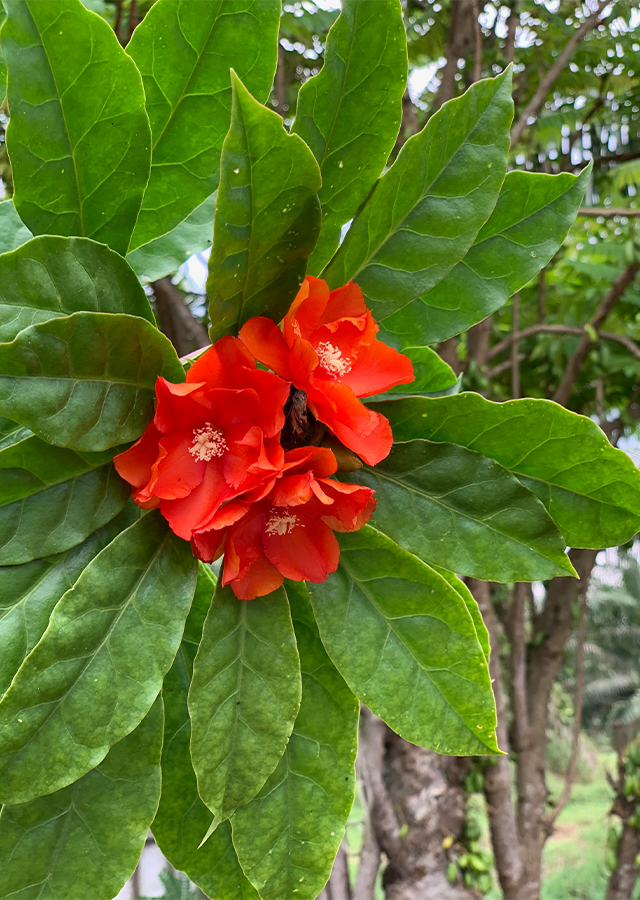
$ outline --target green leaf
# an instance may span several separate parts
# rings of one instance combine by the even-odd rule
[[[0,202],[0,253],[3,253],[14,250],[21,245],[32,238],[32,234],[22,221],[16,212],[13,200],[10,199]]]
[[[495,736],[496,714],[488,667],[472,618],[462,597],[438,572],[368,525],[356,533],[340,535],[341,556],[339,570],[323,584],[309,585],[311,600],[323,643],[336,666],[356,695],[406,740],[452,756],[498,753]]]
[[[163,728],[162,700],[158,698],[148,714],[138,727],[113,747],[101,764],[72,785],[24,804],[4,807],[0,816],[0,898],[23,900],[30,898],[77,900],[111,900],[121,889],[133,872],[143,849],[149,828],[159,802],[161,783],[160,762]]]
[[[142,74],[153,140],[152,169],[131,245],[134,249],[170,231],[216,190],[218,184],[220,155],[223,141],[229,127],[231,103],[230,68],[234,69],[261,103],[267,101],[276,69],[280,7],[279,0],[157,0],[135,31],[127,49]]]
[[[478,453],[456,445],[414,440],[394,445],[389,456],[374,468],[365,467],[348,478],[376,490],[377,507],[372,525],[423,560],[456,572],[486,580],[502,582],[544,580],[558,575],[575,574],[564,550],[564,541],[542,503],[506,469]]]
[[[410,384],[398,385],[390,389],[385,396],[392,395],[401,395],[432,394],[445,391],[449,392],[458,383],[458,378],[448,364],[442,360],[434,350],[426,346],[414,346],[402,349],[403,354],[409,357],[413,366],[415,380]]]
[[[132,60],[125,54],[108,22],[86,9],[79,0],[7,0],[5,6],[8,17],[1,31],[1,48],[8,66],[8,97],[10,112],[7,140],[15,187],[14,203],[23,221],[34,234],[82,235],[106,244],[124,256],[137,219],[150,168],[151,137],[141,78]]]
[[[514,171],[507,174],[494,211],[464,258],[431,290],[385,320],[383,333],[396,335],[395,345],[414,345],[417,340],[426,343],[439,342],[464,331],[504,305],[511,296],[531,280],[550,260],[558,250],[577,214],[591,171],[590,164],[578,177],[565,172],[558,175]]]
[[[155,325],[155,320],[144,291],[134,272],[121,256],[105,246],[85,238],[67,238],[51,236],[35,237],[14,251],[0,256],[0,341],[9,342],[23,329],[33,324],[81,311],[112,313],[125,313],[144,318]]]
[[[66,550],[77,545],[97,529],[113,519],[124,507],[130,495],[130,486],[120,478],[112,464],[107,464],[42,488],[17,500],[0,505],[0,565],[16,565]],[[54,461],[59,449],[40,442],[46,456],[50,454]],[[16,477],[28,471],[15,468]]]
[[[282,589],[248,602],[238,600],[230,588],[224,588],[219,584],[204,626],[203,635],[195,662],[189,702],[192,727],[191,752],[200,796],[216,817],[224,821],[239,807],[253,798],[274,769],[286,746],[300,703],[300,667],[287,599]]]
[[[153,416],[156,377],[160,375],[175,383],[184,381],[184,372],[170,341],[146,320],[128,315],[81,312],[62,318],[56,318],[27,328],[19,333],[12,343],[0,345],[0,413],[29,428],[46,441],[80,451],[97,452],[137,439]]]
[[[458,578],[455,574],[439,566],[431,566],[461,597],[473,621],[477,637],[488,662],[491,650],[488,630],[485,624],[477,602],[463,581]]]
[[[121,514],[94,533],[81,544],[66,552],[46,558],[37,559],[22,565],[0,566],[0,697],[4,694],[18,669],[26,657],[43,635],[54,607],[65,592],[70,589],[91,560],[124,529],[137,519],[139,510],[130,503]]]
[[[321,236],[309,264],[311,274],[319,274],[337,249],[341,234],[341,227],[353,217],[382,171],[396,140],[402,117],[402,97],[406,88],[407,66],[406,37],[399,0],[344,0],[341,13],[328,34],[323,65],[318,75],[307,80],[299,90],[295,121],[291,129],[304,140],[313,152],[321,168],[323,185],[319,193],[323,216]]]
[[[353,278],[360,286],[376,319],[383,319],[432,288],[465,255],[496,203],[505,172],[513,105],[511,99],[511,69],[496,78],[477,82],[461,97],[446,103],[428,122],[424,129],[405,143],[395,162],[379,181],[349,230],[338,252],[323,275],[333,289]]]
[[[202,252],[211,247],[213,236],[213,222],[217,193],[208,198],[170,232],[154,240],[127,254],[127,261],[143,283],[151,282],[176,272],[192,255]]]
[[[158,512],[151,512],[115,538],[89,565],[55,607],[45,634],[25,660],[0,704],[0,800],[14,805],[67,786],[100,763],[110,748],[141,722],[157,696],[179,646],[196,583],[197,565],[189,546],[174,535]]]
[[[451,441],[477,451],[510,469],[544,504],[563,534],[567,544],[572,547],[597,549],[627,542],[640,528],[640,473],[626,453],[612,447],[596,423],[547,400],[527,399],[493,403],[474,393],[463,394],[435,400],[420,398],[375,404],[375,408],[389,418],[396,440],[410,440],[419,435],[432,441]]]
[[[341,841],[354,796],[359,705],[322,647],[304,584],[287,583],[286,590],[290,600],[302,670],[302,701],[290,740],[278,766],[256,798],[237,810],[231,821],[234,843],[243,869],[263,900],[282,900],[286,898],[313,900],[319,893],[330,875],[333,861]],[[361,645],[358,638],[352,649]]]
[[[152,829],[156,842],[164,855],[174,867],[182,871],[208,895],[220,900],[258,900],[258,896],[241,869],[231,839],[231,826],[223,821],[201,847],[202,841],[211,823],[212,815],[199,797],[196,776],[191,762],[190,747],[191,728],[187,700],[193,663],[202,632],[202,627],[215,585],[209,570],[201,564],[195,598],[185,628],[185,633],[180,649],[171,669],[164,680],[163,693],[165,708],[165,735],[162,758],[163,783],[160,804]]]
[[[287,310],[305,276],[307,259],[316,244],[321,224],[320,205],[316,194],[321,184],[320,172],[312,153],[300,137],[286,132],[281,117],[257,103],[236,76],[232,74],[233,100],[230,129],[222,149],[220,182],[214,224],[214,240],[207,283],[212,341],[238,329],[249,317],[264,315],[279,321]]]

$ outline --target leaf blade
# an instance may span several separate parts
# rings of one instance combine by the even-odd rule
[[[188,0],[157,0],[135,31],[126,50],[140,69],[145,89],[153,139],[152,168],[131,244],[132,250],[167,233],[181,222],[217,189],[221,147],[230,122],[231,94],[228,71],[233,68],[260,102],[267,102],[276,68],[280,1],[273,0],[200,0],[196,6]]]
[[[8,66],[8,96],[12,119],[6,135],[14,179],[16,209],[33,234],[83,235],[107,244],[124,256],[136,221],[149,173],[151,136],[145,108],[142,81],[134,63],[127,56],[107,22],[84,7],[80,0],[50,0],[46,4],[33,0],[7,0],[8,17],[2,30],[2,50]],[[47,134],[46,146],[42,142],[42,133]]]
[[[464,256],[495,205],[506,170],[506,155],[513,107],[510,92],[510,69],[496,78],[477,82],[462,97],[448,102],[431,118],[423,130],[405,143],[396,161],[383,176],[354,221],[337,253],[323,274],[332,289],[352,279],[359,284],[376,319],[384,319],[435,285]]]
[[[355,759],[357,747],[358,703],[327,655],[320,640],[303,584],[287,583],[300,654],[303,677],[302,702],[286,752],[258,796],[237,811],[231,820],[233,839],[241,865],[263,900],[280,900],[285,896],[313,900],[328,879],[353,800],[355,785]]]
[[[120,255],[103,245],[85,238],[68,238],[53,236],[40,236],[28,241],[13,251],[0,255],[0,342],[11,342],[24,327],[81,311],[109,313],[124,313],[143,318],[155,325],[155,320],[146,296],[134,272]]]
[[[189,693],[189,708],[192,726],[191,751],[200,796],[215,816],[222,820],[228,819],[238,807],[248,802],[262,787],[284,751],[300,704],[300,671],[295,639],[286,597],[282,589],[250,602],[239,601],[230,588],[217,588],[204,628]]]
[[[123,532],[93,559],[72,587],[56,605],[45,634],[25,660],[0,704],[0,762],[2,802],[16,804],[65,787],[99,764],[110,749],[143,719],[157,696],[178,647],[195,587],[197,567],[188,544],[175,537],[157,513],[150,513]]]
[[[341,562],[338,572],[323,584],[311,586],[311,600],[323,643],[339,670],[358,697],[405,739],[450,755],[472,755],[498,752],[495,740],[496,715],[487,662],[470,615],[460,595],[435,570],[368,525],[358,532],[340,536]],[[359,630],[361,652],[357,655],[348,650]]]
[[[622,543],[630,539],[640,526],[640,476],[632,461],[623,452],[612,447],[595,423],[547,400],[527,399],[493,403],[476,394],[466,392],[455,396],[430,400],[426,398],[376,403],[375,408],[389,417],[395,435],[401,440],[409,440],[418,433],[433,441],[451,441],[478,451],[514,472],[546,507],[570,546],[597,549]]]
[[[309,261],[310,274],[319,274],[338,247],[342,226],[353,217],[382,171],[396,140],[402,117],[402,98],[406,85],[407,66],[405,33],[400,3],[395,0],[383,0],[372,4],[362,0],[345,0],[339,16],[327,35],[323,67],[319,73],[306,81],[300,89],[292,131],[300,136],[312,150],[321,168],[323,183],[319,193],[323,217],[321,237]]]
[[[550,260],[559,248],[576,216],[591,170],[589,165],[579,176],[566,173],[555,175],[517,171],[507,173],[496,207],[464,258],[431,290],[385,320],[383,327],[385,334],[395,337],[394,344],[415,343],[416,338],[425,343],[442,341],[467,329],[504,305],[510,297],[531,280]]]
[[[480,454],[457,445],[414,440],[394,445],[388,457],[372,469],[367,466],[349,477],[375,490],[378,503],[372,522],[374,527],[423,560],[457,572],[486,580],[503,582],[543,580],[558,575],[573,574],[573,569],[564,552],[564,540],[541,502],[507,470]]]
[[[207,287],[211,323],[210,334],[212,343],[224,334],[237,330],[247,319],[257,315],[265,315],[279,322],[295,296],[305,275],[307,258],[315,245],[320,230],[321,216],[317,192],[321,184],[320,172],[312,153],[297,135],[287,133],[278,114],[257,103],[234,74],[231,125],[223,146],[221,161],[221,178],[214,221],[214,242],[209,264]]]
[[[0,815],[0,863],[3,873],[0,898],[31,896],[63,897],[67,900],[111,900],[132,874],[145,844],[149,826],[157,809],[161,786],[160,759],[163,725],[162,701],[159,697],[141,724],[112,748],[101,764],[72,785],[54,793],[17,806],[5,806]]]
[[[184,371],[170,342],[154,326],[140,318],[119,314],[79,312],[67,317],[51,319],[20,331],[12,343],[0,345],[0,413],[29,428],[45,441],[81,451],[98,452],[137,439],[153,416],[156,376],[161,375],[174,382],[184,381]]]

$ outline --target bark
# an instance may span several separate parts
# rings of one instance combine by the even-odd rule
[[[518,142],[527,125],[529,118],[537,116],[544,103],[551,88],[571,58],[578,44],[587,33],[598,26],[602,12],[610,5],[610,0],[601,0],[595,12],[586,19],[579,28],[575,29],[574,33],[556,59],[554,63],[541,80],[538,88],[530,101],[522,112],[518,120],[512,129],[511,142],[512,147]]]
[[[194,318],[184,301],[181,293],[171,281],[168,276],[152,283],[160,327],[163,332],[172,342],[179,356],[182,357],[210,343],[204,326]]]
[[[489,316],[470,328],[467,334],[467,367],[471,361],[475,362],[479,370],[483,371],[486,367],[488,359],[493,320],[493,316]]]
[[[633,281],[640,267],[640,263],[634,262],[627,265],[620,275],[615,279],[610,288],[603,298],[589,321],[588,325],[592,331],[596,331],[602,325],[613,308]],[[593,342],[589,332],[585,332],[572,356],[569,360],[560,384],[553,399],[560,404],[566,406]]]
[[[618,776],[616,782],[609,778],[610,784],[617,793],[610,813],[617,815],[622,820],[622,830],[616,851],[616,868],[612,871],[607,885],[606,900],[631,900],[638,875],[638,869],[636,858],[640,852],[640,833],[629,821],[636,811],[636,797],[627,798],[624,793],[625,771],[623,747],[626,741],[622,741],[618,748]],[[618,739],[623,736],[618,732],[615,737]]]
[[[519,23],[519,13],[517,0],[514,1],[507,24],[507,33],[504,50],[506,65],[513,63],[515,52],[516,30]]]
[[[618,207],[581,207],[578,212],[579,216],[593,217],[612,218],[619,216],[621,217],[632,218],[640,217],[640,209],[633,209]]]
[[[476,6],[474,0],[457,0],[451,4],[451,17],[448,32],[445,56],[446,60],[442,73],[439,87],[429,113],[434,113],[447,101],[453,98],[456,93],[455,76],[458,70],[458,60],[466,57],[475,51],[476,43],[476,28],[477,20],[475,16]]]
[[[553,828],[546,815],[548,793],[546,783],[546,733],[548,706],[553,686],[561,665],[566,643],[574,627],[572,610],[575,604],[581,604],[587,590],[591,571],[595,563],[598,550],[572,550],[570,556],[580,579],[556,578],[548,584],[545,604],[541,613],[534,617],[534,639],[530,644],[527,657],[527,708],[529,727],[528,742],[518,755],[517,774],[517,832],[522,854],[523,872],[519,893],[513,895],[513,900],[537,900],[540,894],[542,855],[544,845]]]
[[[467,900],[478,895],[461,884],[451,884],[446,880],[447,854],[442,841],[449,836],[459,837],[464,827],[466,796],[461,784],[470,766],[469,759],[441,756],[430,750],[413,745],[388,731],[388,750],[385,763],[385,784],[394,806],[408,830],[387,852],[389,862],[383,877],[387,900],[424,900],[431,897],[441,900]]]
[[[489,361],[504,351],[515,341],[538,334],[551,334],[584,336],[586,329],[576,326],[568,326],[557,324],[540,324],[526,328],[511,335],[492,347],[488,354]],[[617,342],[624,346],[633,356],[640,359],[640,348],[632,339],[617,333],[605,331],[599,331],[596,335],[600,338]],[[496,370],[491,369],[486,377],[492,377]],[[501,371],[505,371],[503,366]]]
[[[328,900],[351,900],[351,893],[345,844],[343,840],[339,848],[328,883],[325,889],[328,896]]]

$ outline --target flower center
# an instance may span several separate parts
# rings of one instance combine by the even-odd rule
[[[348,360],[344,358],[342,352],[336,347],[329,342],[320,342],[316,348],[320,366],[330,375],[343,377],[351,371],[352,367],[352,363]]]
[[[208,423],[202,428],[193,430],[194,439],[189,451],[194,458],[199,461],[209,461],[215,457],[221,457],[228,448],[222,432]]]
[[[281,507],[270,509],[270,516],[266,523],[265,530],[268,535],[285,535],[290,533],[297,526],[304,527],[304,525],[295,514],[288,512],[289,507]]]

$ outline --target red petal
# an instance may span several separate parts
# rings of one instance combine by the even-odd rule
[[[288,360],[289,350],[280,329],[274,321],[265,317],[254,317],[246,322],[240,331],[239,337],[253,355],[279,375],[288,380],[292,380]]]
[[[157,403],[154,422],[159,431],[166,433],[181,430],[186,431],[201,427],[207,422],[211,414],[211,409],[202,392],[202,384],[198,383],[173,384],[158,376],[156,383],[156,391]]]
[[[284,455],[284,464],[283,469],[288,475],[299,474],[311,470],[316,477],[327,477],[335,473],[338,467],[336,459],[333,453],[329,448],[323,447],[306,446],[287,451]]]
[[[374,491],[363,486],[322,479],[320,483],[325,491],[334,501],[329,509],[319,510],[322,520],[334,530],[342,532],[356,531],[368,522],[377,504],[373,497]]]
[[[287,533],[283,535],[263,533],[264,551],[270,562],[287,578],[298,581],[307,580],[317,583],[325,581],[328,575],[337,569],[339,558],[339,545],[331,530],[324,522],[295,513],[300,521]]]
[[[194,556],[206,563],[210,563],[216,560],[223,553],[226,534],[226,530],[219,530],[195,534],[191,541],[192,552]]]
[[[267,595],[282,586],[285,577],[262,555],[249,564],[243,576],[223,583],[230,585],[237,598],[241,600],[251,600],[257,597]]]
[[[353,318],[365,315],[367,310],[360,286],[351,281],[341,287],[331,291],[329,301],[318,324],[323,325],[341,318]]]
[[[381,393],[397,385],[409,383],[414,380],[414,376],[412,364],[409,358],[380,341],[375,341],[371,344],[364,345],[360,348],[356,359],[351,370],[342,380],[344,384],[349,386],[359,398]]]
[[[264,432],[266,438],[274,437],[281,431],[284,424],[284,415],[283,408],[289,396],[290,388],[290,383],[283,380],[277,375],[261,370],[250,370],[243,367],[236,367],[232,374],[234,385],[240,388],[247,388],[255,390],[260,399],[260,414],[253,420]]]
[[[150,485],[149,493],[163,499],[176,499],[186,497],[203,479],[207,463],[203,460],[198,460],[189,452],[193,442],[193,433],[181,431],[168,435],[164,435],[159,442],[161,452],[153,472],[154,476]]]
[[[391,428],[387,419],[383,416],[366,408],[356,397],[347,385],[324,383],[321,388],[316,385],[309,393],[310,406],[318,419],[326,424],[344,445],[355,452],[369,465],[375,465],[389,454],[393,441]]]
[[[118,474],[135,488],[142,488],[147,484],[151,476],[151,469],[158,456],[158,445],[161,435],[152,421],[137,442],[128,449],[114,458],[114,464]]]
[[[250,564],[263,555],[262,539],[261,535],[263,526],[265,503],[253,504],[244,517],[242,518],[230,528],[225,549],[225,559],[223,584],[227,584],[231,580],[242,577]]]
[[[223,476],[222,458],[215,458],[206,464],[204,476],[200,484],[185,498],[173,500],[162,500],[160,506],[162,514],[167,520],[174,533],[186,540],[190,540],[195,532],[200,531],[208,527],[208,521],[217,511],[223,502],[231,497],[232,493]]]
[[[211,387],[230,387],[228,380],[228,374],[234,366],[240,365],[255,369],[255,359],[242,341],[232,336],[226,336],[217,341],[213,346],[198,358],[188,371],[186,375],[187,382],[205,382]]]

